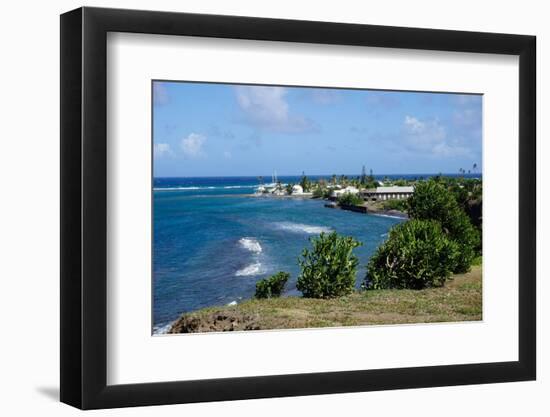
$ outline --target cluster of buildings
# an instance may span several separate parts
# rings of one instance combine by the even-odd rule
[[[380,186],[375,188],[358,190],[360,189],[352,186],[348,186],[343,188],[337,188],[333,189],[330,195],[331,199],[336,199],[345,194],[351,194],[360,195],[364,200],[371,201],[399,199],[408,199],[414,192],[414,186]]]
[[[281,196],[288,195],[285,184],[275,183],[270,184],[260,185],[256,190],[255,194],[260,195],[271,194],[269,195]],[[292,186],[292,195],[310,196],[313,194],[310,192],[304,192],[302,186],[298,184]]]
[[[414,186],[381,186],[374,189],[366,189],[361,191],[361,196],[366,200],[378,201],[376,200],[406,199],[413,195],[414,191]]]
[[[367,201],[391,200],[396,199],[400,200],[409,198],[414,192],[414,186],[385,186],[381,182],[379,187],[367,189],[362,189],[352,186],[328,185],[330,192],[330,199],[335,200],[346,194],[358,195]],[[275,173],[270,184],[262,184],[256,190],[256,195],[263,195],[267,194],[279,196],[283,196],[289,194],[285,184],[281,184],[278,180]],[[301,196],[305,196],[312,195],[311,191],[306,193],[301,185],[297,184],[292,186],[292,195]]]

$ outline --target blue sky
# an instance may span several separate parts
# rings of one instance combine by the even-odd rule
[[[474,162],[481,171],[482,153],[482,95],[472,95],[339,89],[307,88],[154,81],[153,86],[153,107],[154,177],[177,176],[247,176],[270,175],[275,170],[279,175],[360,174],[363,165],[376,174],[403,174],[458,173],[459,169],[471,170]]]

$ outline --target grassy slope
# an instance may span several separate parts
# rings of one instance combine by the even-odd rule
[[[380,290],[355,293],[349,296],[328,300],[287,297],[263,300],[249,300],[235,306],[208,308],[184,315],[176,321],[171,330],[173,333],[190,332],[298,328],[384,324],[466,321],[482,320],[482,279],[481,266],[473,266],[470,273],[457,275],[443,287],[420,290]]]

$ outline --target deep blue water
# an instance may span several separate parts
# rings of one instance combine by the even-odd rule
[[[364,245],[355,250],[361,262],[357,280],[359,286],[364,276],[366,263],[377,247],[385,238],[390,228],[402,220],[393,218],[325,208],[322,200],[258,197],[245,196],[253,193],[259,181],[254,177],[233,177],[211,178],[155,178],[154,183],[154,235],[153,256],[154,328],[158,329],[173,321],[182,313],[209,306],[220,305],[253,297],[256,281],[281,270],[292,273],[287,288],[287,294],[297,294],[295,284],[299,271],[298,258],[303,248],[309,246],[308,239],[324,231],[334,230],[341,234],[353,236]],[[300,177],[278,177],[281,182],[298,182]],[[420,177],[395,175],[400,178]],[[271,178],[266,177],[263,181],[270,182]]]

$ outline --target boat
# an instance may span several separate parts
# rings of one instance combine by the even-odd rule
[[[275,170],[272,174],[272,182],[268,184],[260,184],[256,189],[254,195],[264,195],[268,194],[277,195],[285,195],[286,193],[283,187],[287,184],[281,184],[278,180],[277,173]],[[258,177],[261,178],[263,177]]]

